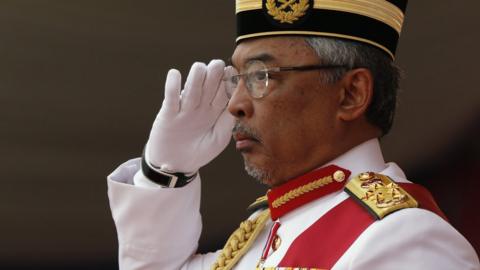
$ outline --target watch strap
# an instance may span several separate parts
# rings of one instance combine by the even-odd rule
[[[145,149],[142,156],[141,161],[141,168],[144,175],[151,181],[164,187],[174,188],[178,187],[182,187],[186,185],[192,181],[196,177],[197,173],[189,176],[183,173],[167,172],[160,170],[160,168],[156,168],[147,161],[145,157]]]

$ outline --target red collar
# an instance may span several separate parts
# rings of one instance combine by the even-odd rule
[[[348,178],[352,172],[334,165],[329,165],[288,181],[280,186],[271,189],[267,194],[269,207],[272,220],[275,220],[293,210],[305,204],[324,196],[340,190],[344,187],[344,183]]]

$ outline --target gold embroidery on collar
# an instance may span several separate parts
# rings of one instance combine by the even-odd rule
[[[277,208],[298,197],[304,194],[312,191],[321,187],[329,184],[333,182],[333,180],[332,176],[327,176],[325,177],[324,177],[314,181],[307,184],[294,189],[288,192],[276,199],[272,202],[272,206],[273,208]]]

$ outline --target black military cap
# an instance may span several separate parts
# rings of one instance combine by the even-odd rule
[[[237,34],[237,43],[250,38],[278,35],[296,35],[332,37],[353,40],[373,45],[383,50],[393,59],[403,23],[407,0],[236,0]]]

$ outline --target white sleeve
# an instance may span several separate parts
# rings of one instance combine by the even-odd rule
[[[216,257],[215,253],[203,255],[195,255],[202,228],[200,211],[200,179],[199,175],[189,184],[181,188],[142,187],[133,185],[133,178],[140,170],[140,159],[134,159],[123,164],[108,176],[108,195],[113,218],[117,231],[119,246],[119,270],[145,269],[144,270],[208,269]]]
[[[463,236],[448,223],[432,212],[421,209],[404,209],[386,217],[382,220],[374,223],[357,239],[344,256],[339,262],[343,267],[339,265],[333,269],[366,270],[402,270],[406,269],[413,270],[480,270],[478,257],[473,248]]]

